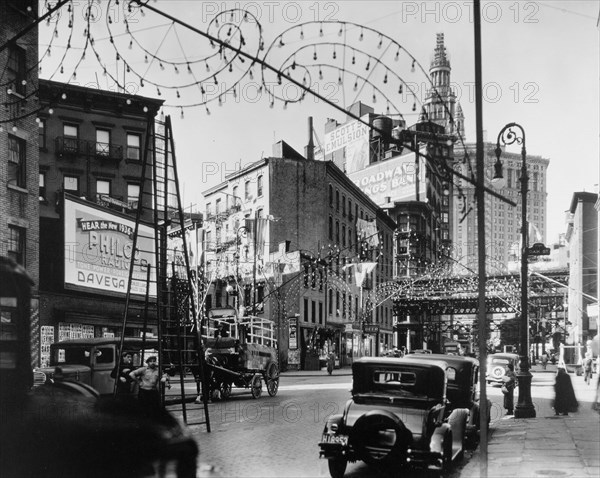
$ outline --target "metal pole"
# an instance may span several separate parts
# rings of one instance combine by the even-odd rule
[[[481,51],[481,31],[480,0],[474,0],[475,87],[476,125],[476,185],[475,192],[477,205],[478,257],[478,317],[479,335],[478,339],[480,368],[479,373],[480,403],[480,447],[481,451],[480,470],[480,478],[487,478],[488,468],[488,415],[486,383],[487,339],[486,306],[485,296],[486,282],[485,260],[486,254],[485,229],[484,167],[482,100],[482,74]]]
[[[521,313],[519,343],[520,368],[517,378],[519,386],[518,402],[515,407],[514,414],[515,418],[534,418],[536,414],[531,398],[531,388],[532,376],[530,372],[528,339],[529,335],[528,310],[528,234],[527,207],[528,177],[526,158],[526,142],[524,129],[516,123],[510,123],[503,127],[498,136],[496,147],[496,155],[499,162],[502,150],[500,144],[508,145],[516,143],[521,145],[522,164],[521,169],[521,198],[522,202],[521,235],[522,239],[521,250]]]
[[[526,159],[526,151],[525,134],[523,130],[519,125],[515,125],[521,129],[523,137],[522,144],[522,154],[521,183],[522,217],[521,225],[522,229],[521,281],[521,320],[520,341],[521,345],[520,356],[520,371],[517,377],[519,384],[519,397],[515,409],[515,418],[534,418],[536,414],[531,398],[531,386],[532,376],[530,372],[528,338],[529,334],[528,313],[528,247],[529,243],[528,232],[527,210],[528,178]]]
[[[253,276],[252,293],[252,297],[253,315],[255,316],[257,315],[256,308],[256,283],[257,261],[257,230],[258,214],[258,210],[256,210],[255,215],[253,227],[253,249],[254,253],[253,262]]]

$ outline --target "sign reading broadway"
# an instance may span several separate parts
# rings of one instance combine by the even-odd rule
[[[64,228],[65,248],[64,279],[66,288],[113,294],[126,294],[133,250],[133,236],[136,223],[130,218],[79,199],[65,195],[64,208]],[[154,262],[154,232],[149,226],[139,225],[131,288],[132,294],[145,296],[148,272],[151,268],[149,296],[156,297],[156,280]]]

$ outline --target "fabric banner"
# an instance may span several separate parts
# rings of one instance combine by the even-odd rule
[[[256,219],[246,218],[245,221],[245,225],[248,242],[256,243],[256,247],[257,253],[262,254],[265,244],[268,219],[264,218],[260,218]],[[255,227],[255,222],[256,220],[256,238],[254,237]]]
[[[379,240],[377,228],[374,221],[369,221],[359,218],[358,217],[356,226],[359,240],[363,240],[368,243],[372,247],[377,247],[379,244]]]
[[[377,264],[376,262],[365,262],[359,263],[348,264],[342,267],[342,271],[348,269],[355,266],[355,273],[354,275],[355,279],[355,283],[357,287],[361,287],[367,274],[373,271]]]

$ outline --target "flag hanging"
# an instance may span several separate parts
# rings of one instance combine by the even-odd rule
[[[362,218],[358,218],[356,227],[359,240],[364,241],[372,247],[377,247],[379,244],[379,240],[377,228],[374,221],[368,221]]]

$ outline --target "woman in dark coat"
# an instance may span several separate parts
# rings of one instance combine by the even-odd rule
[[[558,367],[555,382],[555,398],[554,403],[555,415],[568,415],[569,412],[573,413],[578,411],[578,403],[575,396],[574,390],[572,385],[571,378],[564,367]]]

